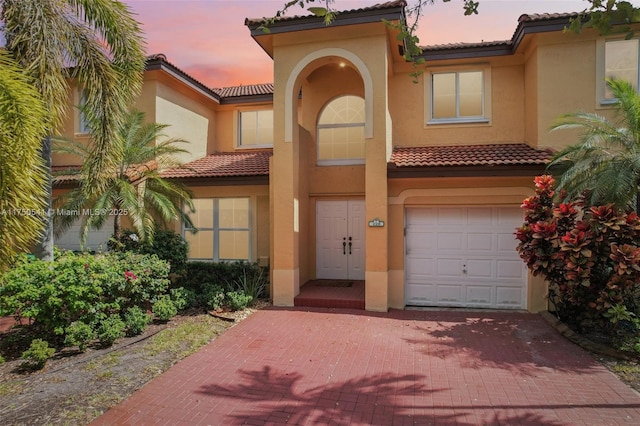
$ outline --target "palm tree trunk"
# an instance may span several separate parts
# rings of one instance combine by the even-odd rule
[[[35,253],[38,258],[47,261],[53,261],[53,253],[54,239],[53,235],[52,198],[52,174],[51,172],[52,158],[51,154],[52,150],[52,141],[50,136],[46,136],[42,142],[41,153],[46,171],[47,176],[45,186],[46,184],[47,203],[46,210],[42,216],[43,230],[40,241],[36,244]]]
[[[121,220],[120,215],[116,214],[114,218],[114,225],[113,236],[116,241],[120,241],[122,231],[121,226]],[[117,213],[120,209],[120,205],[121,204],[117,203],[114,205],[114,209]]]

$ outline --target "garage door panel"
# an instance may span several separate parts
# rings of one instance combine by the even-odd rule
[[[435,285],[415,284],[409,282],[406,289],[407,293],[407,297],[413,304],[420,305],[431,305],[435,304]]]
[[[522,212],[518,207],[455,207],[406,208],[407,232],[406,241],[407,303],[420,305],[486,307],[514,309],[526,307],[526,270],[516,251],[517,242],[514,235],[515,229],[523,223]],[[420,287],[429,289],[421,292]]]
[[[493,259],[469,259],[466,264],[467,277],[470,279],[479,278],[490,278],[495,277],[494,264],[495,263]]]
[[[415,257],[409,257],[410,261],[408,263],[407,268],[407,272],[409,277],[415,275],[434,276],[436,273],[435,263],[436,259],[435,258]]]
[[[436,248],[436,236],[435,232],[421,232],[409,231],[407,234],[407,246],[411,248],[411,253],[419,253],[432,250]]]
[[[436,261],[436,275],[439,277],[450,277],[461,278],[463,275],[463,262],[461,259],[441,258],[437,258]]]
[[[499,260],[496,262],[497,268],[497,277],[501,278],[514,279],[520,281],[526,277],[526,270],[522,266],[522,260]]]
[[[493,216],[491,208],[468,208],[468,218],[467,223],[468,225],[491,226],[493,222]]]
[[[494,235],[490,233],[477,233],[469,232],[467,235],[467,248],[469,251],[490,252],[495,250],[494,245]]]
[[[490,307],[493,299],[494,288],[491,286],[471,286],[466,288],[466,301],[468,305],[479,306],[483,306]]]
[[[438,304],[442,305],[457,306],[463,304],[462,293],[463,295],[463,290],[460,286],[451,284],[449,285],[445,284],[437,285],[437,300]]]
[[[437,211],[437,215],[438,219],[437,224],[440,225],[460,225],[466,223],[466,209],[460,208],[439,208]]]
[[[460,232],[450,232],[446,233],[437,233],[437,248],[440,250],[461,250],[463,246],[463,239],[464,235]]]
[[[514,234],[516,226],[520,225],[514,225],[513,232],[507,233],[505,232],[496,234],[497,244],[497,249],[499,252],[503,252],[503,254],[510,254],[515,257],[519,258],[516,251],[517,243]]]
[[[496,289],[496,307],[507,307],[518,308],[522,306],[524,301],[523,298],[523,291],[522,287],[504,287],[498,286]]]

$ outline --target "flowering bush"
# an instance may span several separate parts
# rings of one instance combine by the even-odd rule
[[[26,260],[0,277],[0,316],[12,315],[19,318],[24,317],[32,319],[46,333],[65,334],[65,329],[76,321],[92,325],[101,315],[122,314],[130,307],[137,306],[145,310],[150,309],[157,298],[167,293],[170,282],[168,278],[169,268],[167,262],[160,260],[154,255],[142,255],[130,253],[114,253],[95,255],[64,252],[58,256],[54,262],[32,261]]]
[[[525,212],[525,223],[515,232],[519,243],[517,249],[520,255],[534,275],[542,275],[549,283],[550,298],[562,315],[602,320],[623,307],[630,312],[637,312],[636,295],[640,281],[640,220],[636,213],[628,213],[615,209],[612,205],[588,207],[583,197],[568,203],[558,203],[554,187],[555,182],[551,176],[540,176],[535,179],[536,194],[523,202],[522,207]]]

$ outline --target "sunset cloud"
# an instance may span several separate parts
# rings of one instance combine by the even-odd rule
[[[251,37],[248,29],[244,24],[244,19],[271,16],[284,4],[283,0],[125,0],[141,23],[147,39],[147,54],[164,53],[169,61],[210,87],[223,87],[244,84],[257,84],[273,81],[273,64],[268,56]],[[480,15],[464,17],[460,1],[444,2],[440,0],[428,7],[420,25],[418,34],[423,45],[470,41],[489,41],[510,39],[517,25],[517,18],[524,13],[563,12],[583,10],[587,3],[582,0],[480,0]],[[335,6],[341,10],[371,6],[380,0],[336,0]],[[293,14],[308,15],[305,10],[297,7],[293,9]]]

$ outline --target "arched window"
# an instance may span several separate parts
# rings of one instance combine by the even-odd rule
[[[318,165],[364,164],[365,154],[364,133],[365,107],[364,99],[358,96],[346,95],[334,99],[327,104],[322,111],[318,122],[317,145]]]

